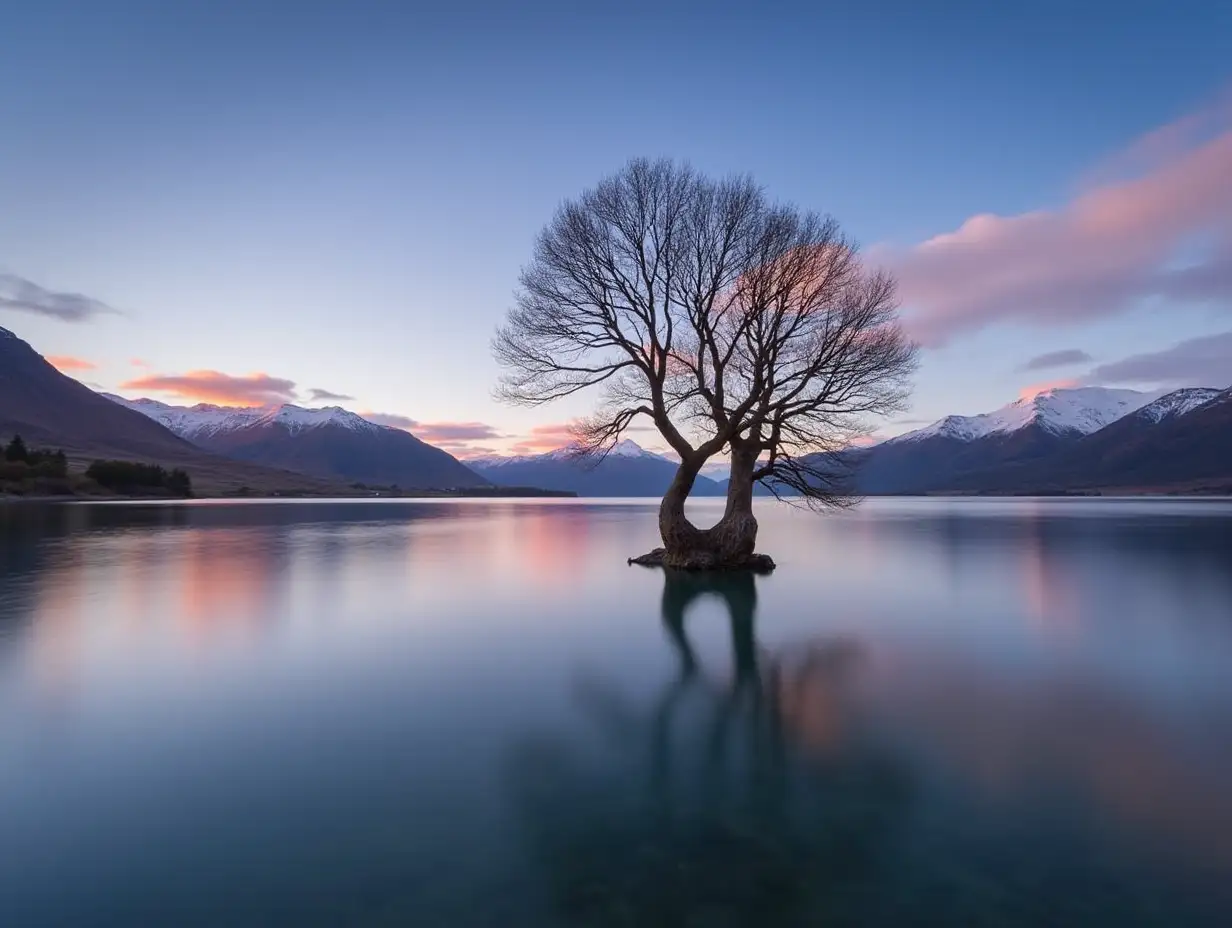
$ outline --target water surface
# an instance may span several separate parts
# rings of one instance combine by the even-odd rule
[[[764,506],[761,545],[781,566],[767,579],[673,576],[624,564],[656,543],[651,501],[321,502],[0,507],[0,925],[638,925],[1220,925],[1232,922],[1232,504],[1211,500],[871,500],[854,513],[824,517]],[[697,519],[717,518],[716,502],[701,502]]]

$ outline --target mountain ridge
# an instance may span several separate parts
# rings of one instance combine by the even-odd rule
[[[581,496],[606,497],[639,496],[662,496],[674,478],[679,464],[663,455],[648,451],[630,439],[624,439],[604,457],[578,458],[570,445],[533,455],[491,456],[466,461],[469,465],[495,484],[503,486],[534,486],[546,489],[576,492]],[[709,477],[699,476],[692,491],[694,496],[720,496],[725,492],[721,485]]]
[[[381,425],[337,406],[312,409],[288,403],[253,407],[226,407],[203,403],[192,407],[175,406],[147,398],[131,400],[112,394],[100,394],[111,402],[161,423],[174,433],[197,446],[226,457],[279,467],[319,477],[373,486],[397,486],[403,489],[456,490],[489,486],[489,481],[448,454],[403,430]]]
[[[188,470],[198,493],[231,492],[245,487],[259,491],[325,494],[339,489],[338,485],[298,473],[239,462],[207,452],[172,433],[161,424],[109,400],[57,370],[30,345],[10,330],[0,327],[0,436],[7,438],[20,433],[28,443],[63,449],[74,462],[85,463],[100,458],[131,460]]]

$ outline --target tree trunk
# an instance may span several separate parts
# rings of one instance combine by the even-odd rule
[[[717,570],[740,569],[771,570],[775,566],[768,556],[754,554],[758,525],[752,511],[752,475],[756,466],[757,450],[733,449],[731,478],[724,515],[711,529],[699,529],[687,519],[684,507],[700,469],[701,461],[683,461],[660,506],[659,523],[663,547],[631,561],[649,566],[662,566],[694,570]]]
[[[704,533],[691,524],[685,513],[685,504],[700,470],[700,462],[682,461],[672,482],[662,500],[659,513],[659,527],[665,550],[669,552],[685,552],[702,546]]]
[[[709,531],[721,561],[739,563],[747,561],[754,553],[758,527],[757,521],[752,511],[753,489],[752,476],[757,465],[758,448],[733,448],[731,458],[732,462],[725,511],[721,520]]]

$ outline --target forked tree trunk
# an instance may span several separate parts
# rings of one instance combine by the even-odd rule
[[[732,468],[725,511],[719,522],[709,529],[699,529],[687,518],[684,507],[700,469],[701,461],[686,461],[682,463],[660,506],[659,523],[663,547],[632,561],[637,563],[698,570],[752,569],[773,570],[774,563],[769,557],[754,554],[758,525],[752,511],[752,475],[756,466],[757,452],[733,449]]]

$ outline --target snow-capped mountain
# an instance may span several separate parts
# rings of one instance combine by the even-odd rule
[[[1051,458],[1087,436],[1094,435],[1143,408],[1161,403],[1157,410],[1162,415],[1166,404],[1160,393],[1098,387],[1055,388],[1016,401],[991,412],[974,416],[949,416],[929,426],[888,440],[862,454],[857,482],[866,493],[916,493],[983,487],[987,480],[1009,468],[1024,472],[1036,463]],[[1191,399],[1176,398],[1172,403],[1182,409]]]
[[[510,456],[493,456],[467,460],[467,464],[495,484],[503,486],[528,486],[576,492],[582,497],[659,496],[667,489],[676,473],[677,463],[663,455],[648,451],[630,439],[623,439],[603,458],[577,459],[568,446],[536,455]],[[702,476],[696,480],[693,495],[722,495],[723,489],[712,479]]]
[[[357,431],[373,431],[385,428],[354,413],[336,406],[313,409],[305,408],[292,404],[255,407],[226,407],[203,403],[190,407],[175,406],[148,398],[133,400],[105,392],[107,398],[152,418],[182,437],[191,441],[260,424],[277,424],[293,434],[302,429],[333,425]]]
[[[1126,415],[1157,400],[1163,391],[1152,392],[1096,387],[1054,388],[1006,405],[992,412],[973,416],[948,416],[928,426],[892,439],[888,443],[912,442],[935,437],[953,438],[964,442],[999,434],[1008,434],[1033,425],[1055,435],[1090,434]]]
[[[231,492],[243,486],[262,491],[327,493],[337,485],[297,474],[260,467],[208,453],[174,434],[160,423],[111,401],[53,367],[30,345],[7,329],[0,328],[0,441],[20,433],[29,443],[63,449],[75,461],[108,458],[155,463],[168,468],[183,468],[190,473],[195,491],[200,493]]]
[[[271,465],[320,477],[337,478],[369,485],[424,489],[466,488],[485,485],[489,482],[444,451],[427,444],[404,431],[375,423],[337,406],[311,409],[289,404],[262,407],[234,408],[203,404],[183,408],[148,399],[129,400],[105,393],[106,398],[155,420],[180,437],[210,451],[237,459]]]
[[[1158,423],[1165,419],[1183,416],[1205,405],[1227,391],[1222,391],[1212,388],[1183,388],[1165,395],[1136,411],[1135,415],[1153,423]]]
[[[966,473],[951,482],[947,489],[1018,493],[1023,492],[1123,489],[1140,491],[1164,489],[1199,491],[1232,487],[1232,391],[1203,388],[1184,388],[1167,394],[1095,432],[1058,445],[1051,455],[1012,462],[1008,465]]]

